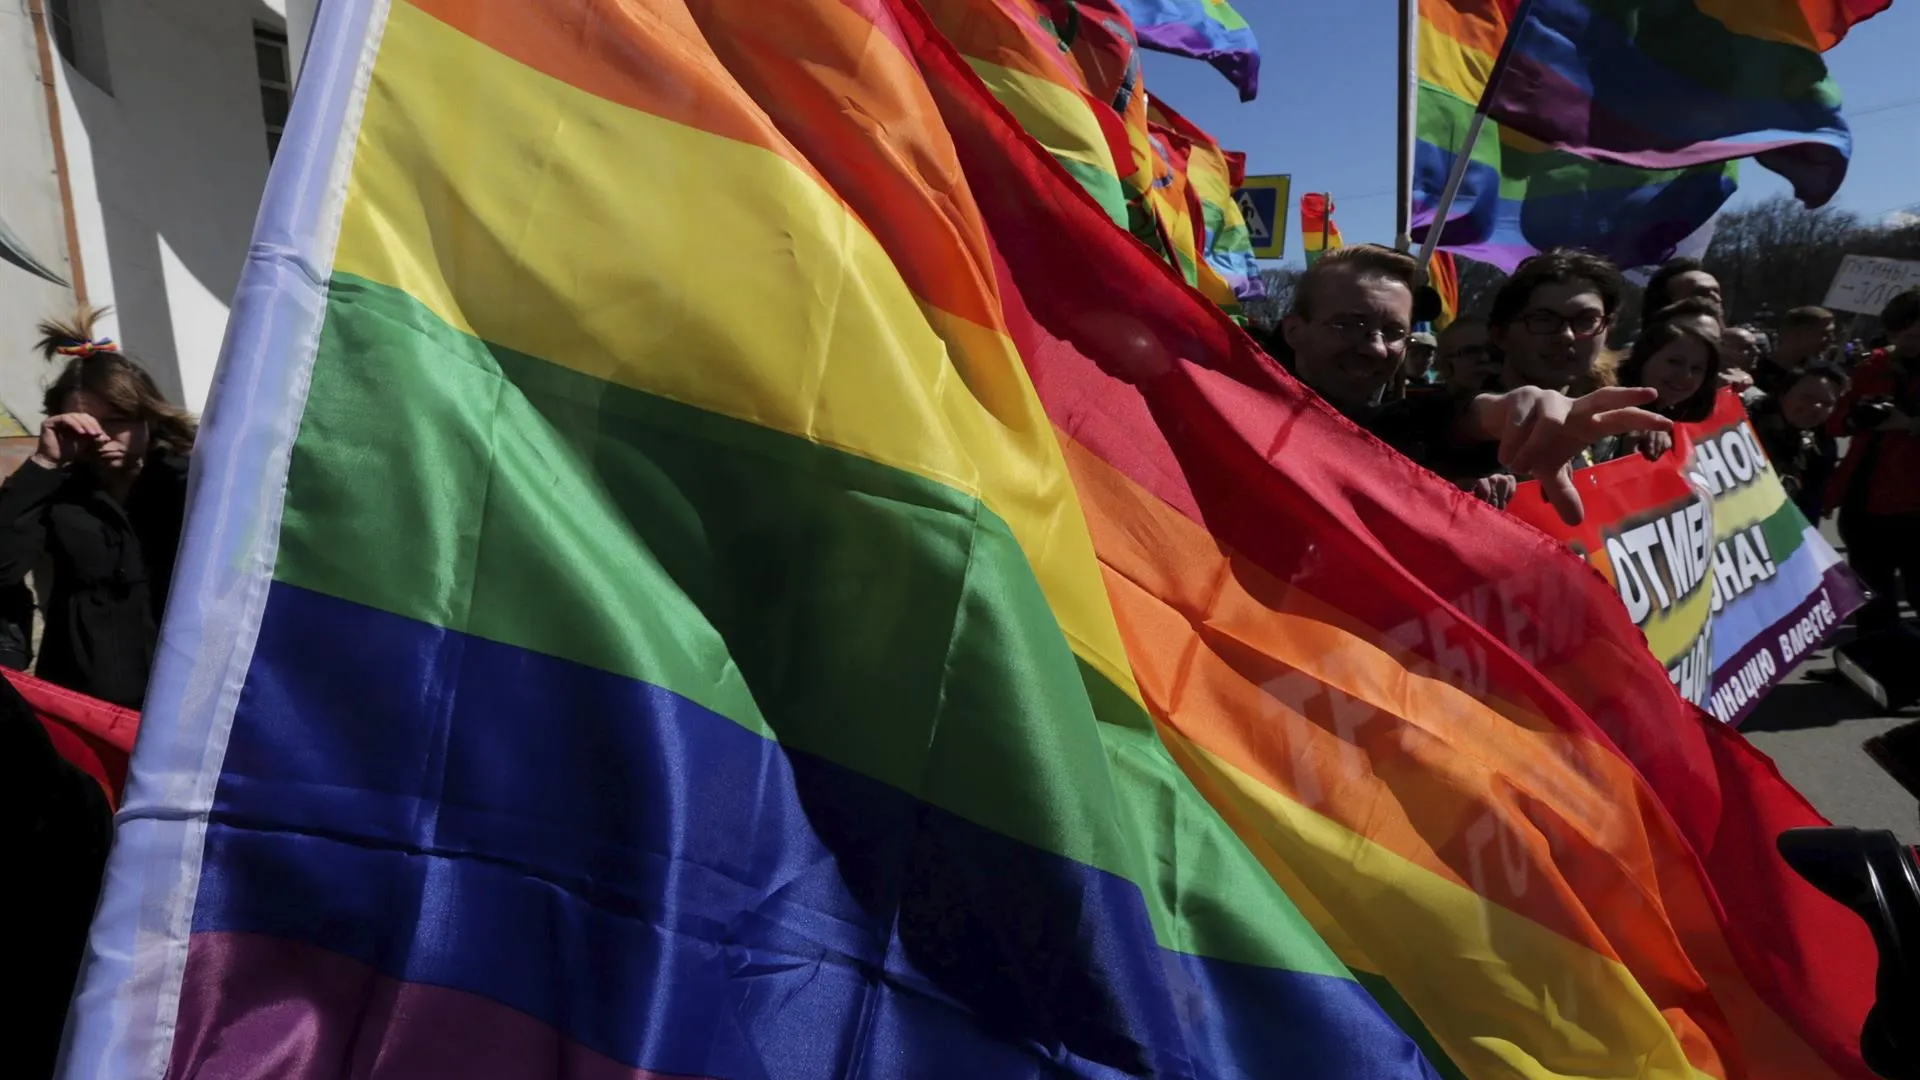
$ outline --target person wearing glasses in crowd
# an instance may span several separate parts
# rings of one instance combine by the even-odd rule
[[[1332,251],[1318,260],[1296,284],[1291,309],[1279,328],[1288,364],[1298,379],[1339,411],[1410,458],[1502,507],[1512,491],[1512,474],[1541,479],[1545,493],[1565,520],[1576,524],[1585,514],[1570,477],[1570,465],[1589,444],[1634,431],[1671,431],[1671,421],[1635,406],[1654,401],[1656,391],[1615,387],[1576,397],[1566,394],[1567,383],[1552,387],[1522,382],[1465,397],[1433,395],[1391,402],[1382,400],[1410,340],[1417,265],[1410,256],[1371,244]],[[1505,468],[1506,482],[1480,483]]]

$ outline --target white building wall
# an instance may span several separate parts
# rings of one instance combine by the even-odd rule
[[[61,63],[60,104],[79,243],[91,302],[114,305],[111,332],[149,367],[167,395],[196,411],[203,407],[269,164],[253,44],[255,24],[284,29],[285,0],[92,0],[100,4],[110,94]]]
[[[45,94],[32,23],[24,0],[0,0],[0,216],[36,258],[63,277],[71,277]],[[29,353],[34,323],[72,308],[71,291],[47,282],[8,263],[0,262],[0,405],[25,425],[36,425],[47,365]],[[0,435],[12,427],[0,417]]]

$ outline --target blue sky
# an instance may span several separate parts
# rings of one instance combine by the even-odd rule
[[[1302,191],[1330,191],[1337,205],[1336,220],[1349,241],[1391,242],[1394,222],[1397,0],[1235,0],[1235,6],[1255,28],[1263,49],[1261,96],[1243,106],[1227,81],[1201,62],[1147,53],[1146,87],[1212,133],[1225,148],[1246,151],[1250,173],[1292,173],[1295,210],[1289,215],[1288,260],[1297,263],[1297,198]],[[1897,0],[1891,9],[1859,26],[1826,57],[1842,91],[1856,140],[1851,168],[1834,204],[1870,217],[1920,202],[1920,0]],[[1786,182],[1749,161],[1742,164],[1740,189],[1730,206],[1790,190]]]

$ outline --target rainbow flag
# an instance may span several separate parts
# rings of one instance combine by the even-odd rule
[[[1435,289],[1441,301],[1441,314],[1434,322],[1434,330],[1443,330],[1459,316],[1459,283],[1458,272],[1454,256],[1445,251],[1436,251],[1429,262],[1428,268],[1429,284]]]
[[[1460,191],[1448,214],[1441,242],[1444,248],[1509,270],[1534,252],[1557,247],[1587,248],[1629,267],[1662,262],[1729,199],[1736,187],[1737,165],[1729,163],[1656,170],[1589,160],[1551,147],[1490,119],[1475,142]],[[1469,125],[1507,31],[1513,0],[1420,0],[1419,80],[1413,230],[1415,240],[1424,239],[1456,157],[1466,151]]]
[[[1087,79],[1069,48],[1073,26],[1062,27],[1039,0],[922,0],[928,12],[992,93],[1102,208],[1117,226],[1129,228],[1128,197],[1118,162],[1131,156],[1126,129],[1109,104],[1091,97]]]
[[[1814,207],[1829,201],[1845,177],[1853,141],[1840,112],[1841,97],[1820,56],[1855,22],[1885,9],[1892,0],[1797,0],[1768,3],[1692,0],[1528,0],[1524,16],[1513,30],[1510,65],[1491,96],[1490,115],[1508,128],[1583,156],[1651,168],[1681,167],[1750,157],[1790,180],[1802,201]]]
[[[1860,1074],[1850,1046],[1872,991],[1866,930],[1779,863],[1773,831],[1818,819],[1738,736],[1682,705],[1607,586],[1546,538],[1459,494],[1351,428],[1076,191],[912,0],[416,0],[327,3],[262,212],[203,434],[187,534],[66,1057],[67,1077],[448,1075],[748,1078],[853,1076],[1814,1077]]]
[[[1239,301],[1264,295],[1248,227],[1233,193],[1244,179],[1244,154],[1225,152],[1211,136],[1162,101],[1155,99],[1149,101],[1149,121],[1163,128],[1185,162],[1189,195],[1194,207],[1192,217],[1199,226],[1198,243],[1207,272],[1201,276],[1201,290],[1231,314],[1237,314]]]
[[[1141,43],[1156,50],[1207,60],[1239,89],[1242,102],[1251,100],[1257,95],[1260,63],[1260,51],[1251,27],[1227,0],[1117,0],[1120,7],[1128,14],[1138,31]]]
[[[1337,226],[1332,221],[1334,203],[1330,194],[1311,193],[1302,195],[1300,206],[1302,245],[1305,261],[1310,267],[1324,252],[1344,247],[1344,242]]]

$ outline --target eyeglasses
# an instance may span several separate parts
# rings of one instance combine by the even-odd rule
[[[1400,351],[1405,349],[1411,336],[1410,328],[1395,326],[1375,326],[1366,320],[1348,317],[1328,320],[1323,324],[1336,332],[1351,344],[1367,344],[1377,335],[1389,351]]]
[[[1546,336],[1558,334],[1562,329],[1570,329],[1576,338],[1585,339],[1597,336],[1608,323],[1608,317],[1601,313],[1589,311],[1570,317],[1551,311],[1537,310],[1526,313],[1520,320],[1525,329],[1532,334]]]

